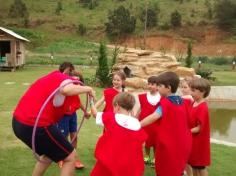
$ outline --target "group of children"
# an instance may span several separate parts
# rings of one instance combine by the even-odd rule
[[[76,153],[75,154],[76,145],[71,145],[61,133],[69,126],[67,120],[63,119],[67,122],[59,122],[59,114],[62,116],[76,116],[75,112],[78,108],[82,108],[86,116],[89,116],[79,99],[78,94],[83,93],[90,93],[90,101],[91,113],[96,119],[96,124],[103,126],[104,130],[102,135],[98,140],[95,151],[96,164],[91,172],[91,176],[140,176],[144,174],[144,161],[151,164],[150,149],[152,146],[154,150],[154,159],[156,176],[181,176],[186,169],[188,176],[206,176],[207,172],[206,167],[210,165],[210,138],[208,109],[205,100],[210,91],[210,86],[209,82],[201,78],[188,81],[182,81],[181,85],[181,89],[184,95],[182,97],[175,94],[179,86],[179,77],[173,72],[165,72],[157,76],[152,76],[148,78],[148,87],[149,91],[138,95],[138,104],[141,106],[134,112],[135,98],[133,94],[127,92],[124,86],[125,76],[124,72],[116,72],[113,76],[113,87],[104,90],[102,98],[95,103],[93,90],[89,87],[75,84],[64,84],[69,79],[75,80],[68,76],[73,72],[70,66],[61,71],[62,75],[53,76],[53,79],[57,79],[58,84],[49,83],[49,76],[46,76],[47,82],[44,77],[38,80],[25,94],[18,105],[14,113],[13,124],[13,128],[16,135],[19,138],[31,148],[31,136],[27,137],[22,136],[27,132],[32,132],[32,126],[35,122],[36,113],[41,104],[37,102],[37,107],[32,110],[26,109],[25,105],[29,104],[29,97],[35,95],[35,90],[38,90],[46,82],[51,85],[49,88],[54,88],[59,85],[66,85],[60,89],[60,97],[56,94],[54,98],[50,103],[42,116],[37,130],[42,130],[45,134],[45,139],[49,139],[49,142],[43,142],[36,136],[38,147],[35,151],[41,156],[41,160],[46,162],[37,162],[32,176],[38,176],[43,174],[52,161],[56,162],[63,161],[61,175],[65,176],[73,175],[74,166]],[[72,131],[69,130],[63,135],[67,136],[76,132],[74,127]],[[105,104],[103,112],[97,112],[97,108]],[[48,96],[49,92],[43,89],[41,95]],[[145,158],[143,154],[143,144],[145,144]],[[188,91],[183,91],[185,83]],[[46,118],[48,123],[43,123]],[[47,120],[51,116],[52,120]],[[53,127],[53,131],[48,129]],[[55,98],[58,102],[54,103]],[[54,129],[55,123],[57,129]],[[39,101],[43,101],[42,97]],[[46,151],[48,147],[50,150]]]

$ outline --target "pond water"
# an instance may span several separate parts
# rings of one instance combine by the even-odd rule
[[[229,142],[231,142],[236,143],[236,102],[209,102],[210,113],[211,121],[211,137],[215,139],[222,140]]]

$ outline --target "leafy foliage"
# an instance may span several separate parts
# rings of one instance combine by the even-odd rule
[[[111,37],[117,37],[132,33],[135,29],[136,22],[136,18],[130,14],[130,11],[123,6],[120,6],[112,12],[111,11],[109,12],[108,21],[109,22],[105,23],[106,29],[107,34]]]
[[[158,15],[160,12],[160,8],[159,10],[158,4],[152,4],[148,6],[147,9],[147,28],[151,28],[156,26],[158,21]],[[142,8],[140,16],[140,20],[144,23],[145,23],[146,13],[146,8]]]
[[[100,86],[107,86],[111,84],[111,80],[109,76],[109,69],[107,55],[106,50],[106,46],[105,44],[101,42],[100,45],[99,52],[98,63],[98,67],[96,73],[96,78],[98,79],[100,84],[102,85]]]
[[[187,54],[187,56],[185,60],[185,64],[187,68],[188,67],[191,68],[192,62],[193,64],[192,51],[192,44],[190,40],[188,43]]]
[[[24,18],[28,18],[29,16],[29,14],[26,6],[24,2],[21,1],[23,0],[14,0],[14,2],[10,7],[9,13],[9,17],[16,18],[20,18],[20,17]]]
[[[236,34],[236,3],[231,0],[219,0],[217,4],[216,5],[216,13],[217,23],[220,28],[226,30],[231,31],[233,30]]]
[[[57,15],[60,15],[62,10],[63,10],[62,6],[62,2],[60,1],[58,1],[57,6],[55,12]]]
[[[77,33],[81,35],[82,36],[86,34],[87,30],[86,26],[83,24],[79,24],[77,28]]]
[[[177,27],[181,26],[182,17],[180,13],[176,10],[175,12],[171,13],[171,23],[173,27]]]

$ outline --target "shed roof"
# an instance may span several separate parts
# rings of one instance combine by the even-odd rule
[[[28,42],[31,42],[29,40],[23,37],[8,29],[1,27],[0,26],[0,30],[18,39]]]

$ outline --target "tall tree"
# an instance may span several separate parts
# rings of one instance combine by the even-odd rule
[[[29,16],[28,10],[25,4],[22,0],[14,0],[13,4],[10,7],[9,13],[9,17],[16,18],[28,18]]]
[[[190,41],[188,42],[187,51],[187,57],[185,59],[185,66],[191,68],[193,62],[192,55],[192,42]]]
[[[107,56],[106,49],[106,45],[102,42],[101,41],[99,49],[98,66],[96,73],[96,77],[100,82],[102,86],[108,86],[111,82],[111,80],[109,76],[109,69]]]

